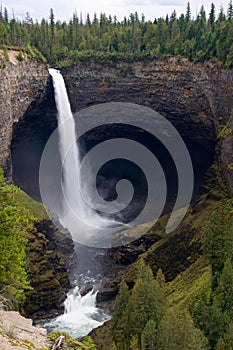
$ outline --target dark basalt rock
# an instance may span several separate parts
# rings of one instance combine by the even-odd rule
[[[233,108],[233,69],[222,69],[211,63],[199,64],[190,62],[186,59],[171,58],[152,59],[130,62],[120,60],[112,64],[97,62],[90,60],[79,63],[63,72],[73,112],[99,103],[112,102],[130,102],[150,107],[165,116],[176,128],[186,143],[192,158],[197,186],[201,184],[204,175],[213,162],[219,124],[228,122]],[[39,200],[38,172],[41,155],[48,138],[56,126],[56,111],[51,80],[45,66],[32,61],[14,66],[9,62],[4,70],[4,79],[0,79],[0,93],[2,97],[2,122],[0,126],[0,135],[3,141],[0,165],[10,177],[12,165],[10,154],[10,146],[12,153],[14,182],[35,198]],[[44,309],[53,313],[62,311],[62,302],[65,297],[65,291],[69,289],[69,282],[65,269],[70,243],[58,232],[54,235],[53,229],[49,222],[41,222],[31,229],[28,246],[28,265],[33,291],[28,292],[24,313],[41,315]],[[161,266],[169,281],[198,257],[199,246],[189,246],[194,233],[183,231],[164,241],[155,252],[148,254],[147,261],[155,272]],[[117,294],[117,282],[129,264],[135,261],[137,257],[160,238],[152,235],[126,246],[110,250],[108,255],[113,267],[116,262],[119,266],[118,272],[114,271],[115,267],[105,276],[97,298],[99,302],[110,300]],[[232,163],[232,125],[229,124],[229,134],[224,138],[218,155],[229,189],[233,189]],[[101,135],[91,135],[94,141],[101,141]],[[23,166],[25,159],[28,159],[27,167]]]
[[[73,241],[69,235],[58,230],[56,226],[49,220],[43,220],[43,221],[35,223],[34,227],[31,228],[28,233],[28,241],[26,253],[27,255],[27,267],[30,283],[33,289],[26,293],[26,300],[23,311],[25,316],[30,317],[34,320],[43,319],[56,316],[60,314],[64,311],[63,303],[66,297],[66,294],[71,287],[68,275],[68,264],[74,253]]]
[[[102,279],[101,287],[98,292],[97,295],[97,302],[98,304],[114,299],[117,294],[119,288],[119,284],[117,283],[116,278],[112,277],[106,277]]]
[[[161,239],[161,236],[157,235],[145,235],[140,238],[136,240],[131,243],[124,246],[109,249],[108,252],[109,257],[113,259],[117,264],[128,265],[132,263],[137,259],[139,255],[146,251],[155,243]]]
[[[80,288],[80,292],[79,290],[81,296],[85,296],[87,294],[91,291],[92,291],[94,287],[93,286],[92,284],[88,283],[87,283],[82,287]]]

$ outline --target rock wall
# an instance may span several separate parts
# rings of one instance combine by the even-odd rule
[[[1,113],[0,130],[0,165],[9,177],[11,170],[11,164],[10,147],[13,129],[13,124],[18,122],[24,115],[31,105],[36,106],[45,96],[48,84],[48,74],[46,65],[33,60],[28,60],[26,55],[24,61],[20,62],[16,59],[18,52],[16,51],[9,51],[9,61],[3,58],[3,54],[0,50],[0,109]]]
[[[195,158],[199,157],[200,150],[196,145],[201,144],[205,148],[214,147],[216,139],[216,128],[221,121],[227,122],[232,112],[233,106],[233,69],[222,69],[211,63],[199,64],[191,63],[187,59],[173,58],[160,59],[146,59],[142,61],[128,62],[124,61],[108,62],[97,62],[91,59],[85,62],[78,62],[75,66],[63,71],[72,107],[74,112],[92,105],[113,101],[131,102],[148,106],[159,112],[170,120],[187,142],[194,142],[193,146],[197,148]],[[27,132],[36,134],[37,130],[33,130],[33,125],[44,125],[45,131],[50,123],[52,128],[56,126],[52,84],[45,64],[25,59],[22,63],[16,60],[16,52],[11,51],[9,61],[0,66],[0,108],[1,112],[0,135],[0,167],[4,168],[6,174],[10,177],[11,167],[10,147],[13,133],[13,124],[17,128],[24,128],[24,119],[29,126]],[[229,185],[233,186],[227,163],[226,157],[224,156],[223,166]],[[52,111],[47,112],[51,105]],[[0,56],[3,62],[3,55]]]
[[[84,62],[78,62],[76,66],[63,71],[72,107],[74,112],[93,105],[112,101],[137,103],[150,107],[159,112],[170,120],[194,151],[193,157],[201,161],[204,157],[209,166],[213,160],[219,124],[227,124],[220,151],[219,158],[224,175],[231,193],[233,194],[233,130],[231,119],[233,108],[233,69],[221,69],[212,63],[198,64],[192,63],[185,59],[173,58],[162,59],[146,59],[142,61],[128,62],[123,61],[109,62],[96,62],[92,60]],[[30,143],[26,140],[45,137],[44,142],[56,125],[56,112],[54,104],[52,83],[45,65],[26,60],[20,63],[15,60],[14,56],[6,63],[6,67],[0,69],[0,104],[1,112],[0,135],[0,165],[9,177],[11,169],[10,149],[13,135],[18,140],[12,147],[13,151],[26,143],[26,149],[30,149]],[[45,276],[48,289],[51,276]],[[37,309],[33,312],[39,312],[41,307],[38,299]],[[56,299],[56,306],[60,303],[62,299]],[[33,297],[29,300],[34,304]]]
[[[197,176],[200,172],[200,165],[195,169],[195,164],[206,163],[207,168],[213,161],[219,125],[227,123],[233,114],[233,69],[223,69],[210,62],[202,63],[193,63],[183,58],[172,58],[146,59],[142,61],[128,62],[124,61],[108,62],[96,62],[92,60],[85,62],[80,62],[75,66],[63,72],[68,90],[72,108],[74,112],[92,105],[113,101],[129,102],[148,106],[157,111],[168,119],[180,133],[189,149]],[[233,195],[233,165],[232,160],[233,140],[229,136],[226,141],[222,143],[220,154],[221,165],[226,181],[231,192]]]
[[[95,62],[93,59],[86,62],[80,62],[75,66],[66,70],[63,72],[68,90],[73,110],[73,112],[92,105],[112,101],[122,101],[131,102],[148,106],[156,110],[171,119],[185,117],[188,119],[205,122],[205,118],[207,119],[206,123],[210,125],[214,117],[227,117],[232,111],[233,104],[232,100],[233,94],[233,69],[223,69],[212,63],[208,62],[202,64],[198,63],[193,63],[184,58],[172,57],[169,58],[152,59],[147,58],[138,61],[130,62],[120,60],[115,62]]]
[[[32,326],[32,320],[22,317],[18,312],[12,311],[4,311],[0,309],[0,349],[5,350],[12,350],[16,349],[21,350],[32,348],[36,350],[48,348],[51,344],[47,337],[47,333],[46,329]]]
[[[71,260],[76,259],[74,251],[74,245],[69,233],[62,230],[58,230],[54,223],[48,219],[44,219],[35,223],[35,224],[28,232],[28,241],[26,249],[27,261],[27,270],[28,276],[32,290],[26,291],[26,300],[23,309],[23,314],[27,317],[31,317],[35,321],[56,316],[64,312],[64,302],[67,293],[71,287],[70,281],[68,275],[69,267]]]

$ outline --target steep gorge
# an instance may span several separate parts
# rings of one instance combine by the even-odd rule
[[[232,106],[232,86],[229,82],[232,77],[232,71],[218,69],[215,65],[207,64],[195,64],[183,59],[170,58],[157,60],[140,61],[131,63],[121,61],[112,63],[88,61],[79,63],[63,72],[69,95],[73,112],[77,112],[82,109],[93,105],[112,101],[136,103],[150,107],[165,116],[177,129],[183,138],[191,154],[195,172],[197,186],[202,181],[203,175],[213,161],[216,141],[216,130],[220,121],[226,121],[230,115]],[[9,150],[10,142],[13,157],[14,181],[36,199],[39,199],[38,176],[39,163],[43,148],[49,136],[56,126],[56,113],[51,82],[46,71],[43,71],[43,92],[41,97],[41,89],[35,90],[34,99],[29,103],[26,111],[21,114],[20,121],[13,126],[13,139],[10,132],[7,141]],[[1,161],[10,173],[10,163],[6,156]],[[90,140],[101,140],[102,134],[90,135]],[[15,121],[20,120],[16,116]],[[27,157],[24,156],[27,150]]]
[[[233,105],[233,71],[229,69],[222,69],[211,63],[195,64],[184,59],[174,58],[164,58],[132,62],[121,61],[111,62],[97,62],[91,59],[79,62],[74,66],[63,71],[73,112],[101,103],[116,101],[136,103],[150,107],[165,116],[177,129],[183,138],[190,152],[194,166],[196,189],[201,185],[204,175],[217,156],[230,191],[233,193],[233,185],[232,170],[229,165],[233,163],[232,156],[232,132],[231,117]],[[47,140],[56,127],[56,110],[54,101],[52,84],[45,65],[26,60],[20,63],[15,61],[6,62],[6,68],[1,69],[1,75],[5,78],[0,81],[2,99],[1,100],[2,121],[0,126],[1,148],[0,164],[4,169],[9,180],[13,171],[13,181],[35,199],[40,200],[38,174],[41,155]],[[173,262],[173,271],[168,271],[168,276],[171,280],[180,270],[180,260],[177,267],[176,262],[182,258],[183,270],[198,257],[198,247],[194,249],[189,248],[184,256],[178,254]],[[182,234],[178,240],[175,235],[162,246],[162,252],[158,259],[163,258],[163,250],[169,255],[172,247],[176,246],[178,252],[189,247],[189,241],[193,239],[191,231],[184,243]],[[126,265],[146,249],[142,244],[149,247],[154,241],[154,234],[149,244],[138,241],[133,249],[138,250],[138,254],[134,252],[132,257],[132,247],[127,251],[120,252],[120,259],[126,259]],[[221,149],[216,156],[215,151],[219,124],[226,124],[227,134],[223,140]],[[107,280],[102,293],[102,300],[106,300],[113,295],[111,281]],[[95,142],[103,140],[103,134],[90,134],[88,142]],[[153,262],[155,271],[159,264],[154,257],[153,253],[147,258]],[[118,252],[109,252],[112,258],[121,263]],[[189,262],[186,261],[191,249],[193,254]],[[127,254],[131,256],[127,261]],[[110,137],[112,131],[108,130]]]

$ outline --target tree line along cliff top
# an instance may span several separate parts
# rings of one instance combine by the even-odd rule
[[[177,55],[186,57],[192,61],[201,61],[210,60],[224,67],[233,67],[233,11],[232,0],[230,0],[227,9],[217,9],[212,2],[210,13],[206,12],[203,5],[195,18],[191,12],[189,2],[187,5],[186,12],[178,17],[175,10],[164,18],[156,18],[152,21],[147,21],[143,14],[139,16],[137,12],[131,14],[122,21],[118,21],[117,17],[101,13],[98,19],[96,14],[92,20],[88,13],[85,19],[75,13],[69,21],[61,21],[57,19],[53,9],[50,10],[49,19],[43,19],[39,22],[31,18],[30,14],[26,13],[25,18],[21,20],[9,17],[7,8],[2,9],[0,13],[0,46],[4,51],[5,60],[8,60],[8,49],[15,49],[20,50],[17,59],[20,61],[24,59],[24,52],[29,57],[48,62],[61,68],[70,66],[75,63],[77,59],[84,59],[91,57],[114,60],[118,58],[129,60],[146,57],[155,57]]]

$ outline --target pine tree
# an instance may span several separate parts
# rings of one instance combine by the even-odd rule
[[[232,0],[230,0],[229,3],[227,13],[227,17],[228,21],[232,21],[233,19],[233,9]]]
[[[122,280],[120,287],[119,293],[116,299],[116,303],[114,313],[112,320],[111,330],[113,339],[118,350],[128,350],[130,343],[129,319],[129,297],[130,293],[127,284],[123,281]]]
[[[149,320],[144,328],[141,336],[142,350],[155,350],[157,345],[157,336],[158,338],[157,331],[157,323],[153,320]]]
[[[220,307],[216,303],[212,303],[204,298],[202,296],[195,306],[195,322],[198,327],[203,331],[209,342],[211,348],[214,348],[219,338],[223,336],[225,331],[226,323],[226,318],[223,313]]]
[[[9,18],[7,8],[5,6],[4,11],[4,20],[7,24],[9,20]]]
[[[230,47],[229,53],[228,53],[226,61],[226,66],[229,67],[233,67],[233,43]]]
[[[139,271],[138,277],[132,291],[132,294],[129,301],[130,317],[130,321],[131,333],[137,337],[138,341],[138,346],[141,350],[141,335],[146,325],[149,320],[153,320],[156,324],[158,326],[164,312],[166,300],[164,291],[159,284],[157,280],[154,280],[153,274],[149,266],[145,265],[141,258],[141,263]]]
[[[215,346],[215,350],[225,350],[225,343],[223,339],[224,338],[220,338],[217,343],[216,348]]]
[[[186,13],[185,18],[188,23],[191,19],[191,15],[190,2],[188,2],[187,5]]]
[[[218,22],[220,22],[220,23],[225,21],[226,20],[226,16],[225,16],[223,7],[221,5],[219,14],[218,18]]]
[[[191,317],[187,310],[182,310],[177,307],[173,307],[168,309],[161,322],[158,329],[158,341],[157,345],[156,350],[188,350],[186,349],[195,350],[204,350],[208,349],[208,342],[203,333],[199,330],[195,328]]]
[[[208,263],[211,265],[213,278],[213,291],[217,285],[217,280],[224,266],[225,261],[233,256],[232,235],[232,219],[228,220],[228,222],[224,222],[225,219],[218,214],[217,213],[213,213],[210,218],[210,223],[206,229],[204,233],[202,240],[202,246],[205,257]]]
[[[233,319],[233,267],[231,262],[229,258],[225,263],[223,270],[220,277],[218,281],[218,285],[215,291],[214,302],[221,308],[222,312],[227,314],[227,316],[231,319]]]
[[[53,9],[51,7],[50,12],[49,18],[50,20],[50,24],[51,34],[52,40],[54,39],[55,31],[54,13]]]
[[[215,23],[215,18],[216,20],[215,15],[215,6],[213,2],[211,5],[211,10],[209,16],[209,22],[211,27],[213,28],[213,27]]]
[[[233,348],[233,321],[231,321],[227,328],[226,332],[223,338],[224,339],[224,343],[225,345],[224,350],[232,350]]]

